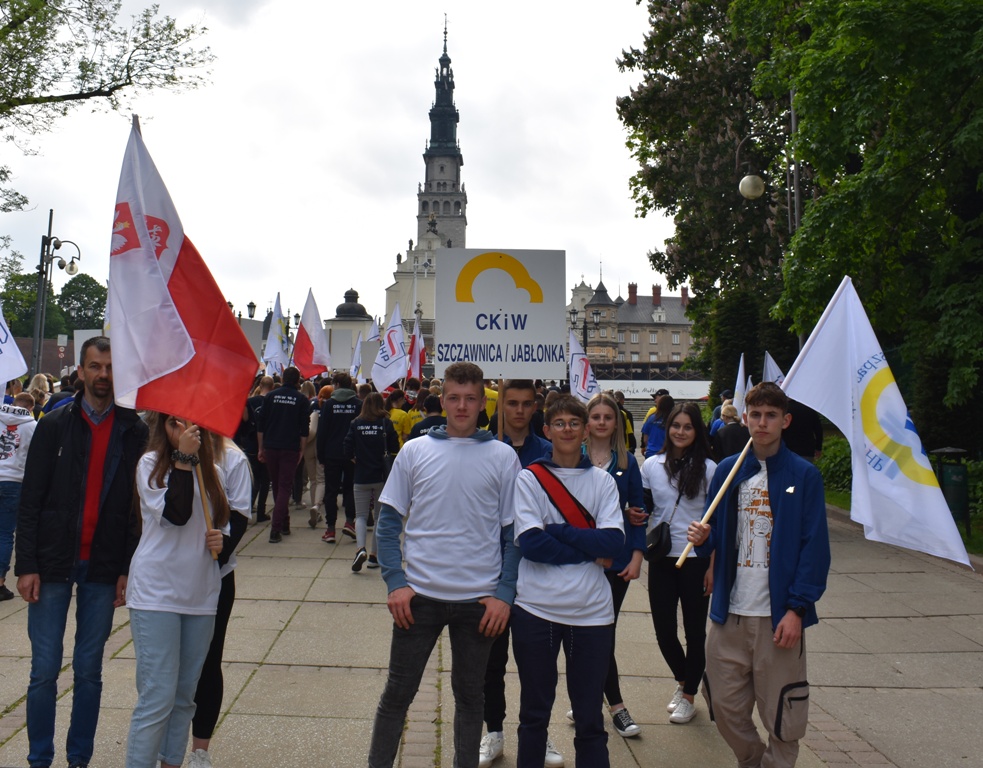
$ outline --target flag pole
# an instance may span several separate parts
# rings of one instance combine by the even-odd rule
[[[707,524],[729,487],[752,445],[752,441],[750,438],[730,471],[724,481],[700,522],[704,525]],[[695,545],[691,542],[688,542],[682,553],[676,561],[675,566],[678,569],[682,567],[685,561]]]
[[[212,530],[214,526],[209,505],[209,498],[205,490],[204,485],[203,474],[200,463],[195,466],[195,470],[199,491],[201,497],[204,516],[207,530]],[[218,559],[218,552],[212,551],[211,553],[213,561]]]

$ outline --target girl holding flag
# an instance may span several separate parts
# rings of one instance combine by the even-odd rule
[[[225,542],[230,512],[220,469],[215,465],[211,442],[203,430],[169,415],[149,413],[150,437],[147,450],[138,463],[136,477],[143,531],[132,561],[126,595],[136,658],[137,703],[132,716],[126,755],[126,768],[153,768],[160,759],[161,768],[175,768],[183,763],[191,720],[195,710],[194,695],[213,632],[220,588],[220,553]],[[206,520],[203,494],[213,519]]]

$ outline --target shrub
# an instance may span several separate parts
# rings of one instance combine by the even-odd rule
[[[828,436],[824,439],[822,456],[815,462],[823,477],[824,486],[828,489],[850,492],[852,482],[851,455],[850,446],[846,439],[840,436]]]

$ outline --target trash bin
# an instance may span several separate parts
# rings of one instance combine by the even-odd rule
[[[941,489],[951,512],[955,520],[964,519],[967,537],[971,535],[970,524],[968,483],[968,465],[958,462],[968,451],[951,447],[947,447],[931,451],[938,459],[938,476]]]

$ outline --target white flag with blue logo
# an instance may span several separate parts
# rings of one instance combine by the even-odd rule
[[[0,379],[5,383],[27,373],[28,367],[15,341],[3,316],[2,305],[0,305]]]
[[[772,382],[781,385],[785,377],[777,363],[767,350],[764,355],[763,377],[762,382]]]
[[[407,355],[399,305],[397,302],[384,335],[380,339],[380,346],[371,373],[371,378],[378,391],[382,391],[405,376],[407,368]]]
[[[967,552],[889,366],[850,278],[845,277],[782,384],[788,396],[823,414],[840,429],[851,445],[853,478],[851,518],[864,526],[866,538],[931,554],[969,565]]]
[[[593,396],[601,391],[590,365],[589,361],[574,332],[570,330],[569,343],[569,374],[571,394],[586,404]]]

